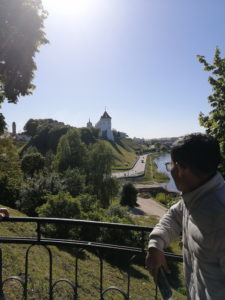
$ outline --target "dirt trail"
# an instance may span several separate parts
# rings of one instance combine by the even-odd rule
[[[151,198],[141,198],[139,195],[137,198],[137,202],[139,205],[139,206],[133,209],[133,214],[138,215],[143,215],[143,214],[156,216],[160,218],[164,215],[167,210],[165,207],[155,201]]]

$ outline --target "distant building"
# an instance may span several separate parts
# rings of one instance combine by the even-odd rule
[[[93,127],[92,123],[90,122],[90,118],[87,124],[87,128],[89,128]]]
[[[113,141],[114,141],[114,138],[113,133],[111,127],[111,118],[107,112],[105,111],[103,115],[101,116],[100,120],[96,123],[95,127],[98,128],[99,128],[99,137]]]
[[[16,124],[14,121],[12,124],[12,136],[16,136]]]
[[[28,142],[31,140],[31,137],[26,135],[25,133],[20,133],[16,134],[13,138],[17,141],[21,141]]]
[[[12,132],[9,132],[6,128],[4,131],[3,135],[0,136],[1,139],[8,137],[12,136],[11,137],[15,140],[18,141],[22,141],[26,142],[30,141],[31,137],[28,136],[24,133],[17,133],[16,130],[16,124],[14,121],[12,124]]]

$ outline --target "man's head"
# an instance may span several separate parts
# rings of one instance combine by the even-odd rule
[[[191,190],[193,184],[193,189],[217,172],[218,165],[220,162],[220,151],[218,143],[214,138],[208,135],[198,133],[185,136],[179,139],[172,145],[171,154],[172,161],[174,165],[173,170],[172,168],[171,173],[178,188],[179,189],[184,192]],[[188,184],[190,187],[187,187]],[[186,185],[185,187],[182,185]]]

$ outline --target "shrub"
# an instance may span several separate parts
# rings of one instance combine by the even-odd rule
[[[122,206],[126,206],[135,207],[137,204],[137,193],[138,193],[136,189],[133,185],[132,183],[128,183],[124,185],[122,190],[120,203]]]
[[[40,170],[44,168],[44,157],[39,153],[32,153],[24,156],[22,160],[21,165],[22,170],[24,173],[25,174],[29,176],[33,176],[35,172],[39,172]]]
[[[48,201],[40,207],[38,207],[36,211],[40,217],[42,217],[68,218],[75,219],[80,217],[80,205],[78,199],[74,198],[68,193],[60,192],[56,195],[49,195],[44,198]],[[66,238],[77,237],[79,231],[72,225],[50,224],[44,227],[44,234],[48,235]]]

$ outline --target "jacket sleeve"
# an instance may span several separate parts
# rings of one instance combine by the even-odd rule
[[[225,214],[224,214],[219,217],[218,217],[216,226],[216,231],[213,235],[212,249],[215,249],[215,252],[217,256],[220,268],[220,269],[223,273],[225,275],[225,234]]]
[[[171,207],[154,228],[149,237],[150,238],[148,246],[148,248],[153,247],[157,248],[162,251],[169,245],[172,240],[179,236],[182,231],[183,206],[183,200],[180,200],[180,201]]]

